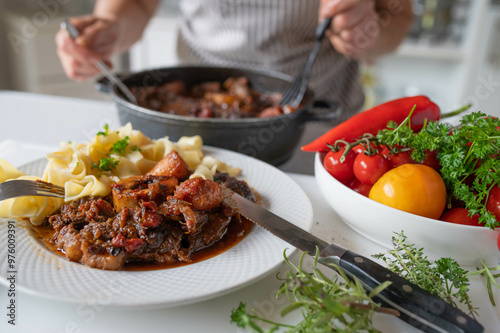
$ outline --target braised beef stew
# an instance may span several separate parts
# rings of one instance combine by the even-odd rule
[[[183,81],[177,80],[169,82],[157,86],[129,87],[137,98],[139,106],[153,110],[183,116],[202,118],[215,118],[232,119],[272,117],[290,113],[294,110],[290,106],[280,107],[280,101],[283,95],[279,92],[269,93],[260,93],[250,87],[247,77],[230,77],[221,83],[216,81],[199,83],[189,87]]]
[[[250,231],[249,222],[243,221],[237,210],[223,195],[222,187],[226,187],[255,202],[255,196],[246,183],[222,173],[217,173],[213,180],[198,178],[188,178],[191,173],[186,164],[176,152],[172,151],[146,175],[130,177],[113,184],[111,194],[105,197],[85,197],[63,205],[58,213],[47,217],[44,228],[50,227],[54,230],[48,241],[69,259],[91,267],[109,270],[121,270],[126,263],[151,263],[175,266],[180,263],[191,263],[195,254],[214,245],[225,237],[233,241],[224,242],[225,246],[230,247]],[[231,235],[226,235],[230,229]]]

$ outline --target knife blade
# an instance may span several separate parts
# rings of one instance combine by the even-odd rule
[[[315,255],[317,248],[319,252],[318,262],[330,268],[340,267],[349,277],[358,279],[367,290],[371,291],[385,281],[391,281],[389,287],[380,292],[376,298],[385,306],[391,307],[399,312],[399,318],[413,326],[425,332],[436,333],[480,333],[484,331],[482,325],[461,311],[453,307],[441,299],[433,295],[386,268],[367,258],[335,244],[330,244],[289,222],[266,209],[229,190],[224,188],[225,196],[234,202],[240,214],[302,251],[306,251],[311,255]]]
[[[134,104],[138,104],[137,100],[134,94],[130,90],[111,70],[103,61],[96,61],[95,64],[96,66],[106,78],[117,86],[123,93],[128,100]],[[61,24],[61,28],[67,31],[69,36],[74,40],[81,34],[76,27],[68,20],[70,19],[65,19]]]

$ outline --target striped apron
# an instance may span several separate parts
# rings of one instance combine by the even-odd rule
[[[181,16],[180,31],[177,44],[178,58],[181,64],[204,64],[262,70],[268,69],[295,76],[304,65],[315,41],[314,36],[318,23],[319,0],[184,0],[180,2]],[[317,99],[325,99],[337,102],[342,108],[342,119],[346,119],[359,110],[362,106],[364,97],[359,78],[358,63],[347,58],[337,52],[326,38],[313,66],[309,86]],[[281,167],[285,170],[306,173],[313,173],[313,153],[303,153],[298,150],[290,161]],[[327,131],[334,124],[308,123],[300,144],[307,143]]]

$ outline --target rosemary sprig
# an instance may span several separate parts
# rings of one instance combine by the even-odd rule
[[[391,309],[383,308],[371,299],[388,286],[391,282],[386,282],[368,294],[357,279],[350,281],[340,267],[334,267],[339,274],[329,278],[317,268],[317,262],[318,254],[316,254],[312,273],[303,270],[303,261],[305,253],[301,255],[298,266],[291,263],[284,252],[285,262],[290,266],[291,270],[286,272],[281,287],[276,296],[284,295],[290,303],[281,312],[282,317],[295,310],[300,309],[304,319],[296,325],[287,325],[274,322],[258,316],[254,312],[248,313],[245,304],[241,303],[238,307],[232,311],[231,321],[241,328],[246,328],[258,333],[273,332],[280,328],[285,328],[289,332],[380,332],[372,326],[372,317],[375,312],[393,313]],[[273,325],[270,329],[264,330],[259,326],[259,322]]]
[[[500,286],[496,279],[500,278],[500,266],[492,267],[488,267],[482,259],[481,261],[482,268],[478,268],[477,271],[468,273],[468,276],[472,276],[479,275],[486,279],[487,289],[489,298],[492,305],[496,307],[496,303],[493,294],[492,286],[494,286],[500,290]],[[494,274],[495,271],[498,271],[499,273]]]
[[[285,260],[292,269],[286,273],[276,297],[285,294],[290,304],[281,311],[282,316],[298,309],[302,310],[303,320],[296,325],[287,325],[268,320],[257,315],[254,311],[247,312],[245,303],[240,303],[238,307],[232,311],[231,321],[239,327],[260,333],[270,333],[280,329],[285,329],[289,332],[379,332],[372,326],[372,317],[375,312],[394,314],[394,310],[383,308],[371,299],[388,286],[389,282],[382,284],[368,295],[358,280],[349,280],[340,267],[334,267],[338,274],[330,278],[317,269],[318,252],[316,254],[312,273],[305,272],[303,268],[304,252],[300,258],[298,267],[292,264],[284,253]],[[500,266],[490,268],[482,261],[482,267],[474,272],[467,272],[452,258],[441,258],[433,262],[425,256],[423,248],[416,248],[414,244],[409,244],[406,236],[402,232],[392,237],[394,249],[384,253],[373,255],[373,257],[384,261],[390,270],[416,284],[422,288],[450,303],[454,307],[458,306],[457,302],[465,305],[469,314],[475,318],[478,309],[473,306],[468,294],[471,276],[480,275],[485,278],[491,303],[495,305],[492,290],[493,286],[500,289],[500,284],[495,280],[500,278]],[[259,326],[259,322],[272,325],[270,329],[265,330]]]

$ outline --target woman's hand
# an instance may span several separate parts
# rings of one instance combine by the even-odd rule
[[[398,47],[405,37],[413,21],[413,14],[411,0],[321,0],[319,15],[319,22],[328,17],[333,17],[332,23],[326,33],[331,43],[338,52],[354,58],[363,58],[379,56],[393,51]]]
[[[83,81],[92,77],[100,72],[95,65],[96,61],[103,60],[111,67],[109,59],[117,50],[119,36],[118,29],[118,24],[112,20],[99,18],[93,15],[89,15],[70,19],[71,23],[79,30],[80,36],[73,41],[66,31],[61,29],[56,35],[57,53],[59,57],[66,75],[70,78],[79,81]]]
[[[341,53],[350,56],[356,56],[372,46],[377,41],[380,31],[377,13],[375,9],[375,0],[321,0],[319,15],[320,22],[327,17],[333,17],[332,23],[326,33],[326,35],[336,50]]]

